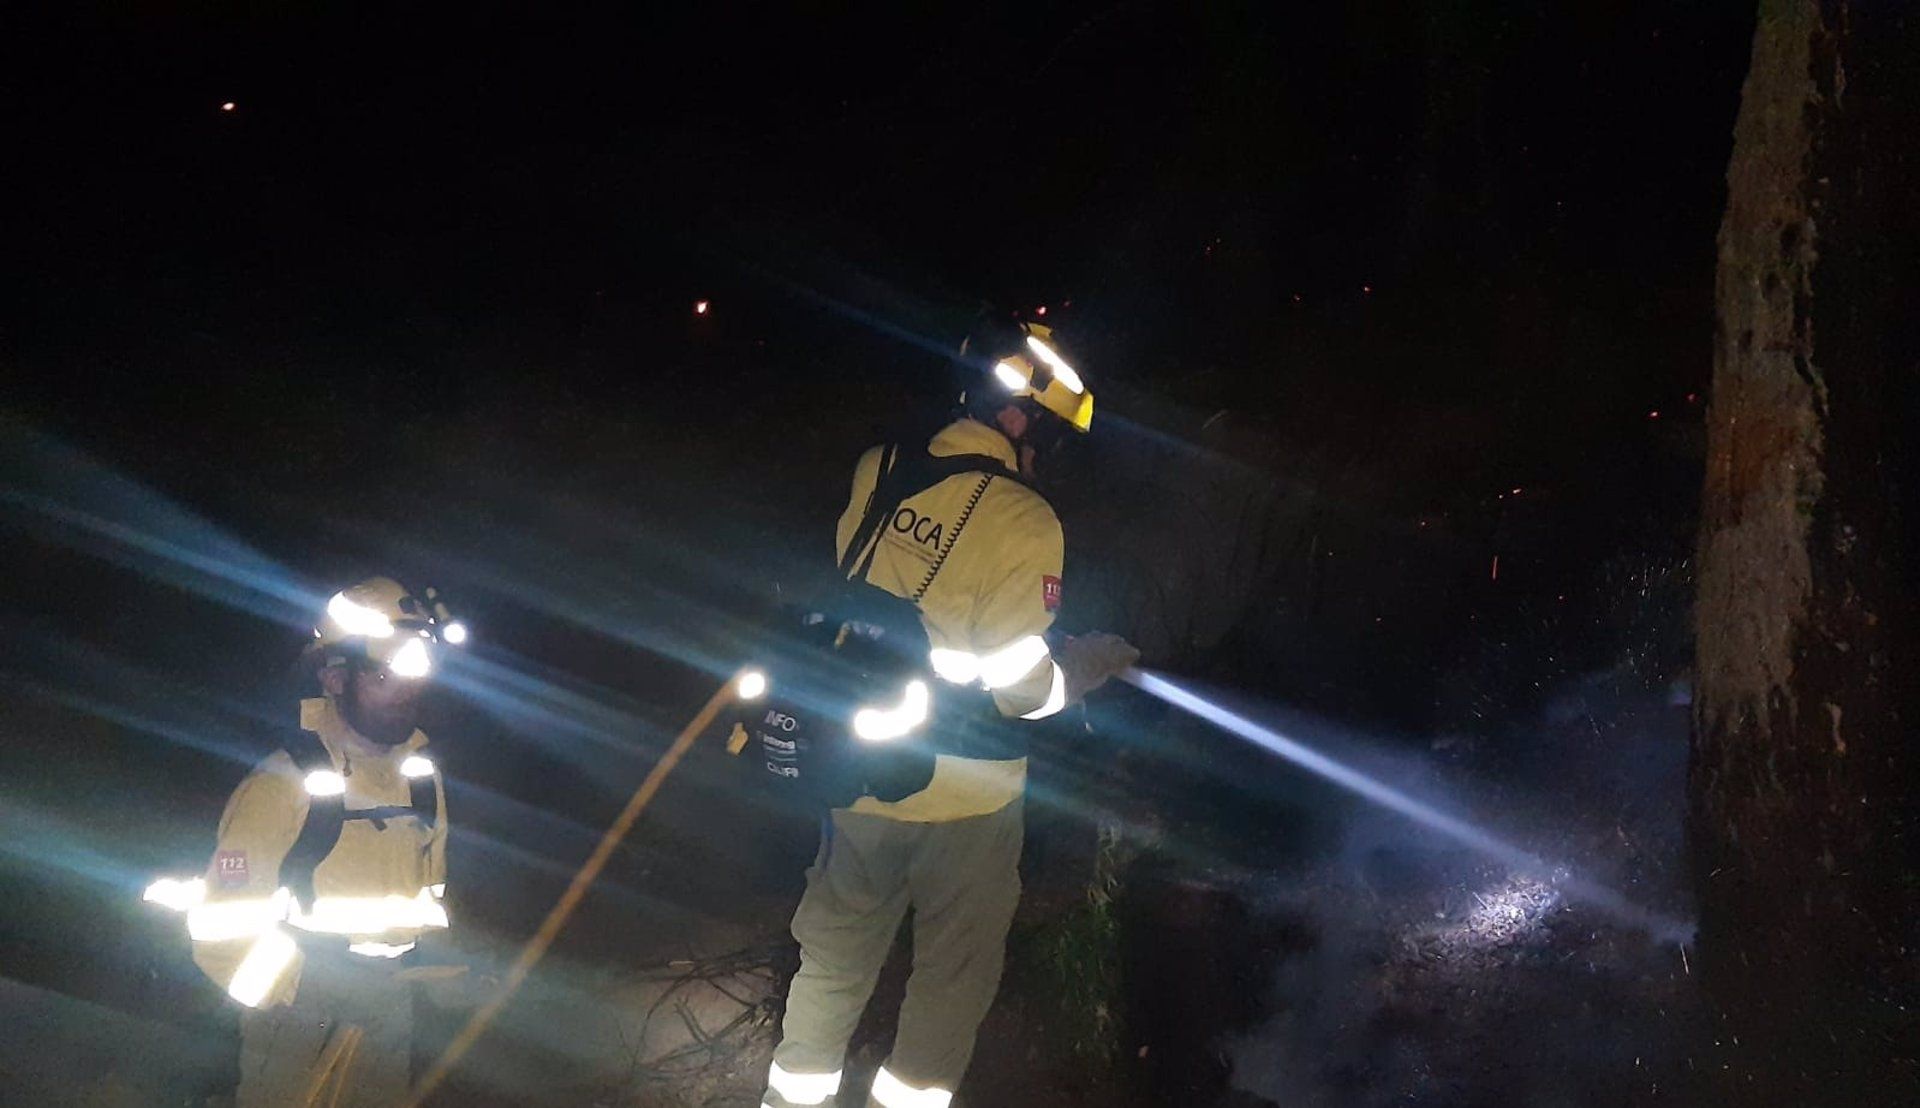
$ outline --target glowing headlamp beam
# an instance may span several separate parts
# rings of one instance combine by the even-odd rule
[[[1562,888],[1569,899],[1585,902],[1663,942],[1690,943],[1696,926],[1633,904],[1614,890],[1576,876],[1555,877],[1566,870],[1315,750],[1211,702],[1153,673],[1133,668],[1122,675],[1121,679],[1162,701],[1252,743],[1378,805],[1390,809],[1465,846],[1500,861],[1515,870],[1547,879]]]
[[[403,643],[392,655],[388,662],[389,671],[399,677],[417,679],[429,676],[433,668],[432,660],[424,639],[412,638]]]

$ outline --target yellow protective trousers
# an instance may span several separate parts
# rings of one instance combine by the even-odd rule
[[[834,811],[792,925],[801,947],[803,964],[793,982],[765,1103],[777,1108],[825,1104],[838,1088],[845,1052],[903,920],[912,911],[913,964],[890,1058],[876,1078],[872,1103],[882,1108],[944,1108],[968,1067],[979,1027],[998,991],[1007,935],[1020,895],[1019,862],[1024,832],[1022,802],[1016,801],[991,814],[946,822],[913,823],[843,810]]]
[[[310,955],[301,986],[290,1003],[243,1013],[240,1076],[235,1108],[301,1108],[331,1044],[352,1027],[359,1031],[351,1050],[341,1059],[331,1079],[338,1082],[342,1093],[336,1102],[323,1095],[316,1102],[344,1108],[394,1108],[404,1102],[410,1083],[414,989],[398,976],[395,964],[375,961],[341,951]]]

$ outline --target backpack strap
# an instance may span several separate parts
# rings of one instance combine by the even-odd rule
[[[431,829],[436,827],[441,789],[440,778],[436,772],[409,779],[411,814],[417,818],[422,826]]]
[[[864,514],[840,560],[839,567],[844,578],[865,580],[877,555],[880,534],[886,522],[894,517],[903,501],[924,492],[951,477],[971,473],[1008,479],[1026,485],[1023,478],[999,459],[982,453],[935,457],[922,450],[908,455],[898,443],[884,445],[880,468]],[[985,486],[984,482],[973,498],[975,505]]]
[[[308,796],[307,815],[299,834],[280,866],[280,881],[303,907],[310,909],[314,898],[313,872],[338,844],[345,817],[344,793],[330,796]],[[315,770],[336,771],[332,756],[316,732],[301,729],[289,737],[284,746],[302,780]]]
[[[280,881],[304,908],[310,910],[314,898],[313,873],[337,846],[346,820],[365,820],[384,830],[385,821],[411,816],[431,830],[437,822],[441,786],[437,774],[429,773],[409,778],[409,804],[350,810],[345,807],[345,794],[309,796],[308,813],[299,834],[280,866]],[[302,729],[288,738],[283,747],[292,759],[301,778],[316,770],[335,771],[334,759],[316,733]]]
[[[375,823],[377,827],[383,827],[385,821],[410,816],[416,818],[422,826],[432,830],[437,821],[439,792],[438,778],[433,774],[429,773],[408,778],[409,802],[407,806],[384,806],[375,808],[346,810],[343,816],[344,820],[365,820]]]
[[[895,466],[900,449],[898,444],[890,443],[883,446],[875,481],[861,519],[839,561],[839,568],[843,577],[851,578],[854,574],[854,566],[871,543],[877,548],[876,536],[884,521],[895,512],[902,497],[893,492],[896,483]],[[868,554],[858,573],[863,579],[872,562],[872,555]]]

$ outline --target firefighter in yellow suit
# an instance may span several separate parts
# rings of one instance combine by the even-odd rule
[[[947,1108],[968,1066],[978,1028],[998,990],[1007,935],[1019,897],[1026,759],[990,760],[939,754],[927,787],[890,804],[868,795],[832,813],[792,929],[803,951],[762,1103],[770,1108],[826,1105],[839,1093],[845,1050],[904,917],[912,908],[914,959],[891,1055],[874,1079],[868,1104],[881,1108]],[[986,689],[1003,717],[1036,722],[1058,712],[1137,660],[1137,652],[1113,635],[1082,636],[1054,652],[1044,638],[1062,598],[1063,534],[1051,505],[1027,483],[985,471],[955,474],[904,500],[851,563],[866,568],[866,581],[916,604],[933,650],[929,668],[946,682]],[[981,455],[1030,480],[1049,436],[1088,431],[1094,400],[1045,327],[1001,321],[978,329],[961,352],[986,378],[962,398],[963,414],[924,447],[934,457]],[[859,461],[836,541],[845,565],[880,476],[886,451],[875,447]]]
[[[341,1034],[352,1028],[353,1047],[343,1060],[341,1105],[387,1108],[404,1100],[410,1077],[412,998],[405,958],[422,935],[449,926],[444,904],[448,826],[442,782],[415,721],[443,641],[460,642],[466,634],[430,593],[419,598],[389,578],[372,578],[332,596],[310,650],[323,696],[301,701],[297,729],[288,729],[285,748],[267,757],[237,786],[220,821],[215,854],[203,878],[189,882],[158,882],[147,896],[185,910],[196,963],[243,1007],[239,1108],[302,1105],[323,1057],[341,1054]]]

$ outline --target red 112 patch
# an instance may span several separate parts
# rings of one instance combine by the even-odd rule
[[[1043,603],[1044,609],[1050,612],[1059,610],[1063,597],[1063,585],[1062,580],[1059,576],[1045,575],[1042,580]]]
[[[249,878],[249,863],[246,851],[218,851],[215,858],[214,870],[217,884],[222,887],[237,887],[247,885]]]

